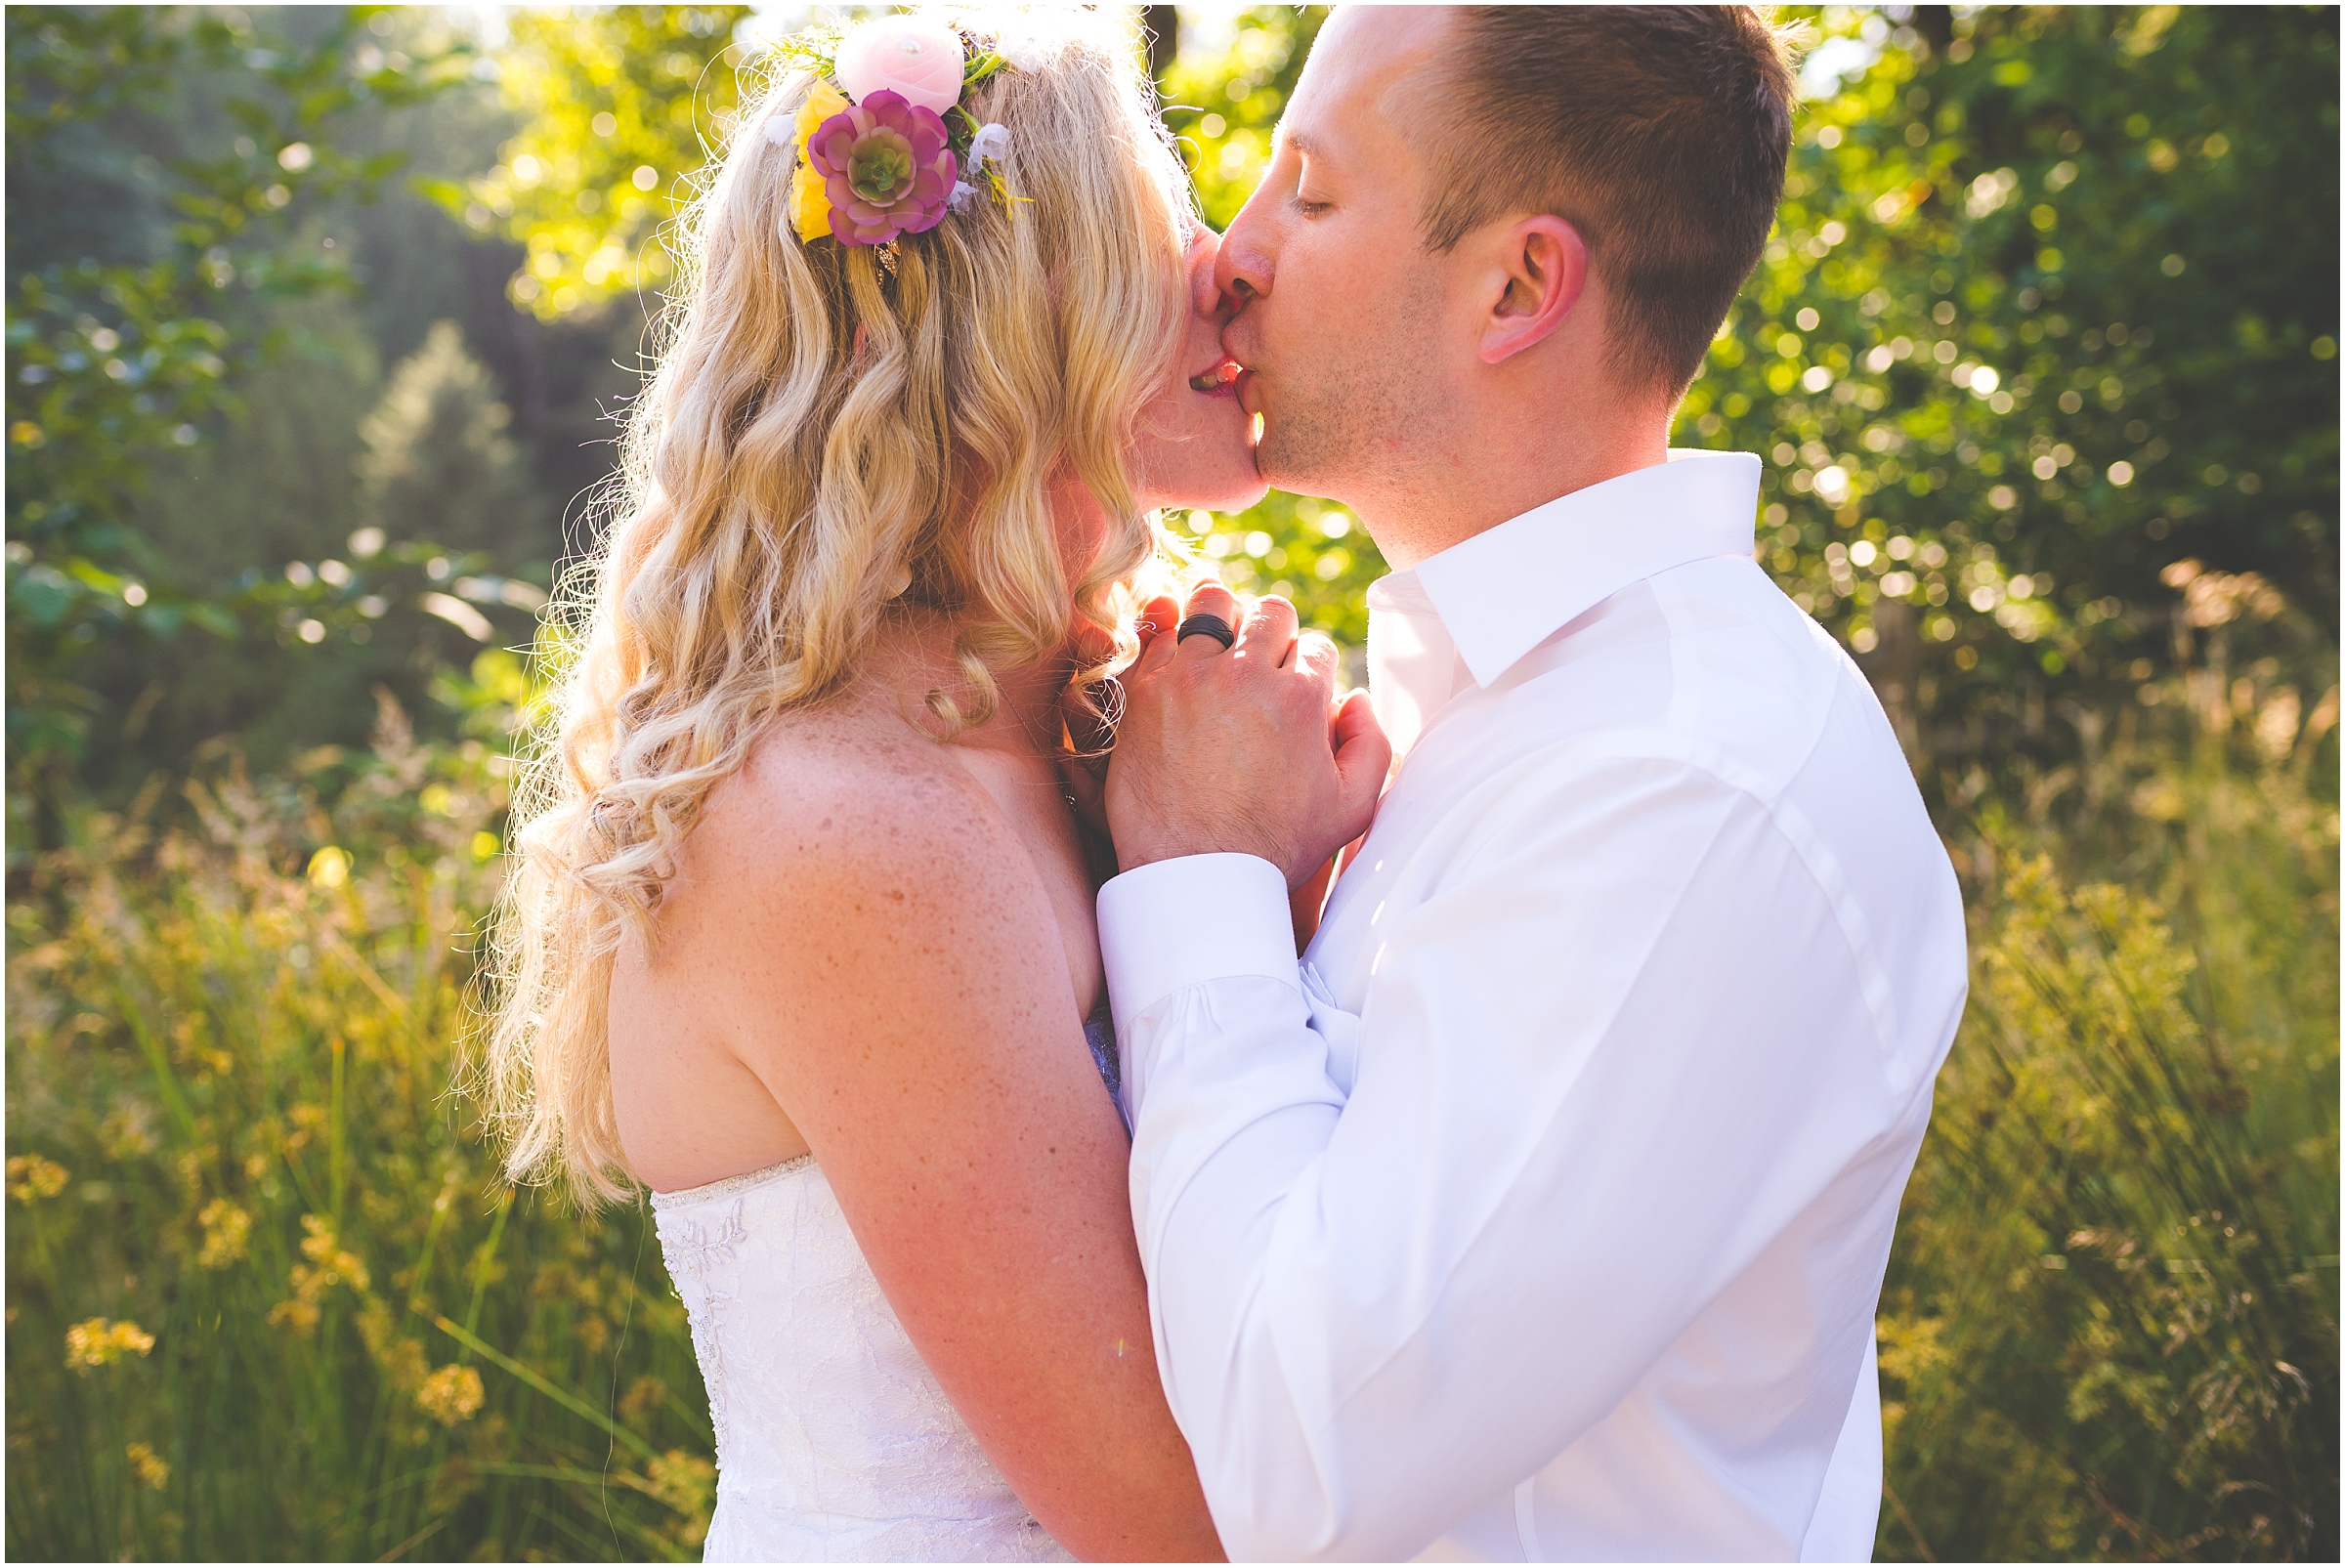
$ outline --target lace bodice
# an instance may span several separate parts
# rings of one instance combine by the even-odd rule
[[[978,1446],[920,1359],[879,1289],[818,1165],[808,1156],[762,1171],[652,1198],[665,1261],[686,1306],[711,1410],[719,1465],[717,1504],[704,1550],[708,1561],[1071,1561],[1018,1500]]]
[[[915,1349],[870,1269],[827,1179],[810,1154],[769,1168],[651,1198],[666,1266],[685,1304],[709,1404],[719,1470],[716,1507],[704,1547],[706,1561],[1074,1561],[1029,1513],[980,1448]],[[1105,1004],[1083,1026],[1096,1068],[1123,1116],[1113,1019]]]

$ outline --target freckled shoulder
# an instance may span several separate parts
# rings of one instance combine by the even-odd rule
[[[671,910],[694,926],[728,911],[782,899],[803,919],[875,902],[945,914],[990,886],[1003,893],[1043,898],[1039,879],[1002,811],[970,774],[942,748],[892,723],[849,711],[791,715],[762,738],[743,771],[712,788],[683,848],[671,893]]]
[[[711,790],[701,820],[687,838],[660,915],[661,940],[654,965],[666,1005],[712,1028],[794,1117],[809,1115],[815,1081],[880,1058],[837,1056],[838,1041],[853,1040],[887,1060],[891,1083],[917,1072],[957,1079],[970,1069],[901,1055],[934,1050],[938,1020],[952,1019],[960,1050],[1024,1048],[1050,1020],[1078,1015],[1047,888],[1005,816],[971,774],[941,747],[901,730],[809,717],[769,735],[739,774]]]

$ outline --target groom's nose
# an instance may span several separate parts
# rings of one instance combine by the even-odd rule
[[[1242,211],[1222,237],[1215,271],[1215,282],[1232,310],[1242,310],[1250,302],[1269,293],[1274,270],[1264,226],[1253,220],[1252,202],[1247,211]]]

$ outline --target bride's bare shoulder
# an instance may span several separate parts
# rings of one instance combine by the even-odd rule
[[[864,1028],[875,1009],[908,1018],[942,1016],[980,994],[1031,997],[1067,985],[1048,891],[1004,817],[966,769],[931,742],[849,723],[801,722],[776,727],[742,769],[710,791],[662,892],[658,969],[685,1006],[767,1023],[744,1028],[743,1038],[772,1039],[776,1020],[787,1018],[798,1034]],[[809,986],[810,974],[839,983]]]
[[[917,870],[935,887],[940,860],[964,860],[998,874],[1015,847],[1002,815],[974,778],[938,745],[896,722],[848,709],[791,714],[761,737],[745,767],[709,790],[676,868],[684,880],[701,885],[779,884],[800,893],[843,875],[859,886]]]

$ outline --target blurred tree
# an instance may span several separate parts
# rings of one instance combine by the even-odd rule
[[[459,327],[442,321],[392,374],[369,411],[332,367],[295,360],[253,379],[250,413],[226,445],[249,467],[242,473],[198,460],[183,478],[200,493],[180,496],[176,524],[222,516],[237,501],[294,511],[306,497],[317,509],[305,522],[259,542],[249,533],[217,559],[191,550],[179,558],[209,569],[197,581],[230,581],[241,604],[274,606],[276,637],[192,645],[166,665],[140,645],[94,652],[92,686],[120,697],[121,724],[95,726],[77,777],[80,787],[107,799],[139,786],[157,764],[175,769],[228,743],[264,773],[290,767],[307,778],[356,755],[381,695],[404,699],[435,723],[450,717],[424,700],[447,671],[474,662],[484,645],[523,638],[547,597],[550,504],[507,430],[511,419],[487,369],[467,353]],[[255,542],[279,546],[266,572],[250,563]],[[348,536],[320,533],[321,521]],[[362,337],[352,352],[371,354]]]
[[[1909,735],[1965,757],[2041,749],[2045,693],[2126,692],[2168,654],[2169,567],[2185,556],[2268,574],[2333,635],[2336,622],[2336,18],[2328,12],[2153,7],[1922,13],[1915,27],[1877,12],[1826,11],[1825,31],[1877,49],[1871,63],[1811,103],[1801,117],[1778,229],[1680,414],[1680,441],[1767,454],[1761,556],[1798,600],[1859,652]]]
[[[1190,7],[1180,28],[1178,52],[1172,66],[1162,73],[1166,123],[1184,148],[1207,217],[1215,228],[1225,230],[1257,184],[1267,158],[1271,135],[1300,75],[1329,7],[1258,5],[1230,13],[1210,13]]]
[[[273,360],[246,373],[237,383],[235,408],[199,426],[203,440],[149,458],[144,492],[127,512],[127,520],[181,591],[208,601],[229,601],[252,586],[248,572],[274,576],[285,561],[314,557],[347,533],[359,496],[354,465],[362,450],[357,426],[381,396],[384,375],[380,356],[345,295],[337,293],[269,303],[258,312],[261,329],[277,333],[282,349]],[[95,667],[89,681],[102,696],[109,689]],[[270,638],[238,637],[258,652]]]
[[[611,411],[631,392],[644,317],[628,298],[550,322],[513,309],[505,288],[523,251],[483,223],[450,222],[439,197],[410,188],[490,167],[514,121],[498,101],[494,58],[477,55],[455,82],[464,17],[424,9],[362,12],[358,28],[340,8],[257,9],[222,18],[273,52],[182,50],[169,72],[86,95],[88,113],[9,143],[11,277],[80,275],[81,265],[145,267],[173,254],[182,158],[234,155],[252,136],[234,105],[274,92],[252,64],[347,38],[349,68],[363,73],[448,58],[430,96],[366,97],[333,120],[335,156],[425,175],[301,191],[242,229],[236,284],[206,296],[233,394],[186,424],[195,441],[105,451],[125,482],[115,527],[143,556],[133,577],[150,609],[178,602],[229,612],[235,636],[153,636],[134,619],[67,647],[69,746],[49,750],[40,773],[44,795],[120,808],[158,771],[184,773],[197,750],[230,743],[263,771],[365,742],[374,685],[390,690],[435,740],[453,722],[428,698],[437,659],[469,660],[478,645],[467,632],[417,608],[423,594],[442,594],[490,619],[500,641],[523,641],[531,616],[517,605],[562,553],[561,504],[601,483],[612,463]],[[501,481],[511,500],[470,507],[490,528],[434,581],[423,569],[444,552],[418,545],[434,524],[397,525],[360,485],[361,423],[384,394],[383,368],[415,353],[436,320],[453,317],[492,379],[476,406],[511,408],[504,432],[523,461]],[[327,286],[296,291],[242,287],[266,265],[310,267],[332,263]],[[20,770],[11,793],[11,866],[39,839],[26,826],[27,776]],[[388,530],[394,546],[362,560],[346,541],[371,522]],[[490,602],[461,601],[450,583],[491,584]],[[20,733],[42,714],[18,704],[10,714]],[[190,24],[200,13],[167,13],[154,26]],[[19,660],[13,678],[54,674]],[[355,607],[388,604],[380,620]],[[320,572],[353,572],[340,588]]]
[[[751,14],[748,6],[636,7],[515,14],[510,44],[500,57],[505,94],[525,129],[505,147],[497,167],[466,188],[441,186],[443,200],[484,230],[493,221],[527,247],[526,263],[508,283],[514,302],[545,318],[559,317],[618,292],[659,288],[670,275],[670,258],[653,236],[695,192],[695,180],[724,142],[741,98],[735,72],[748,53],[735,43],[735,30]]]
[[[223,155],[170,160],[172,221],[153,249],[136,244],[19,274],[8,320],[7,545],[10,854],[21,851],[36,798],[65,786],[97,700],[79,679],[88,653],[103,640],[174,638],[192,624],[223,637],[278,607],[257,601],[218,600],[180,586],[132,519],[158,456],[200,443],[212,416],[235,407],[235,381],[282,353],[280,333],[231,330],[228,321],[255,304],[346,287],[347,274],[330,252],[285,245],[292,222],[317,202],[374,191],[402,160],[391,154],[357,159],[326,138],[358,106],[411,103],[433,94],[466,68],[460,45],[421,62],[362,45],[375,8],[349,8],[318,38],[299,44],[259,31],[241,12],[56,8],[12,12],[7,36],[9,166],[37,180],[69,170],[95,120],[166,103],[178,73],[194,66],[238,71],[243,85],[224,106],[241,132]]]
[[[421,348],[397,369],[378,406],[358,428],[366,449],[357,462],[363,525],[380,530],[389,539],[429,541],[461,550],[498,551],[516,538],[541,537],[544,495],[531,481],[507,431],[512,419],[485,367],[467,352],[460,326],[445,320],[434,325]]]

